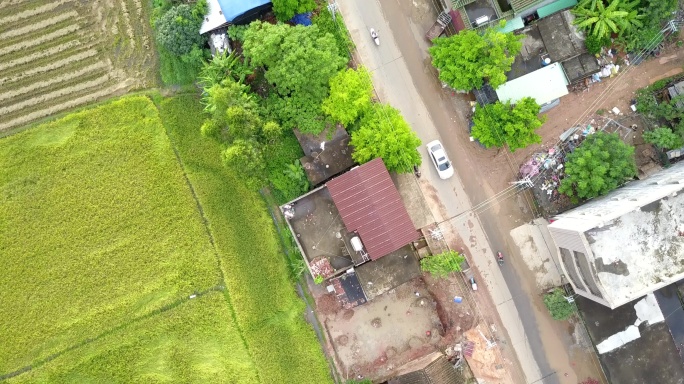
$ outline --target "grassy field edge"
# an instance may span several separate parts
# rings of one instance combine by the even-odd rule
[[[199,129],[204,117],[199,99],[189,95],[163,99],[155,98],[170,139],[179,154],[185,171],[192,183],[206,215],[220,255],[226,281],[227,297],[234,312],[236,321],[254,361],[261,382],[332,383],[329,367],[312,328],[303,317],[304,303],[295,292],[275,228],[268,213],[266,203],[256,191],[248,189],[234,172],[224,166],[220,159],[221,148],[219,144],[201,136]]]

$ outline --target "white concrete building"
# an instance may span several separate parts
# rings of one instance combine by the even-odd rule
[[[556,216],[548,228],[556,246],[563,271],[576,293],[609,307],[615,308],[684,278],[684,162],[680,162],[643,180],[631,182],[603,197],[595,199],[579,207]]]

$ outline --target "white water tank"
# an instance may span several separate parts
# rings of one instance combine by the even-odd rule
[[[355,236],[350,239],[350,242],[354,251],[359,252],[363,252],[363,245],[359,237],[357,236]]]

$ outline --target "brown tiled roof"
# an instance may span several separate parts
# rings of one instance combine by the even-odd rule
[[[377,158],[350,171],[330,181],[326,185],[348,231],[356,231],[359,235],[370,258],[374,260],[386,255],[418,239],[419,235],[412,222],[396,188],[393,183],[382,159]]]

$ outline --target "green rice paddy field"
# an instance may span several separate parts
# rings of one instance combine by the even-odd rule
[[[194,96],[155,99],[157,104],[145,96],[130,96],[0,139],[0,260],[3,266],[0,283],[0,377],[12,382],[195,383],[332,383],[327,364],[314,334],[302,316],[304,305],[295,294],[271,221],[259,194],[242,186],[238,177],[221,164],[218,145],[201,137],[202,107]]]

